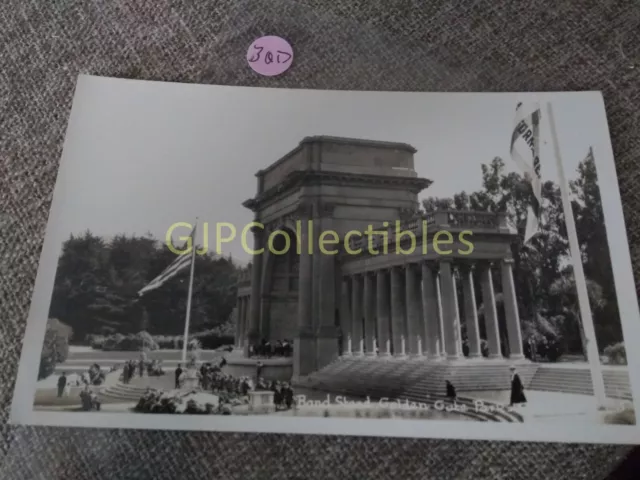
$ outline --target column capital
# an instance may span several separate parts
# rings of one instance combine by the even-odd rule
[[[501,263],[507,265],[513,266],[514,262],[514,259],[512,258],[504,258],[500,260]]]
[[[452,265],[454,262],[454,261],[453,257],[447,256],[442,256],[444,257],[440,257],[437,259],[437,263],[440,264],[444,263]]]
[[[432,260],[426,260],[418,262],[421,269],[427,269],[430,273],[435,274],[439,273],[438,272],[439,266],[437,262]]]
[[[307,199],[300,201],[294,213],[296,215],[302,217],[311,217],[313,210],[313,202]]]
[[[397,272],[402,273],[406,269],[406,265],[404,264],[400,265],[396,265],[389,267],[389,271],[393,273],[394,271]]]
[[[408,270],[416,272],[422,271],[421,270],[422,265],[420,264],[423,262],[411,262],[406,264],[405,263],[405,268]]]
[[[486,269],[490,269],[494,264],[494,261],[489,259],[480,259],[476,261],[475,260],[475,264],[478,269],[482,270]]]
[[[459,269],[461,273],[466,274],[473,272],[475,265],[474,263],[468,262],[464,261],[466,262],[461,262],[457,264],[458,268]]]

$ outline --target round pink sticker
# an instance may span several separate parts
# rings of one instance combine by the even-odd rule
[[[291,66],[293,58],[293,51],[291,46],[287,41],[280,37],[274,36],[264,36],[254,41],[250,46],[247,53],[247,60],[252,69],[261,75],[270,76],[275,76],[284,72]]]

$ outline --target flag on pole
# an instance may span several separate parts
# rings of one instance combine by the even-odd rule
[[[525,243],[538,232],[540,220],[542,200],[539,152],[540,126],[540,108],[538,104],[532,104],[527,107],[519,102],[516,108],[515,122],[511,140],[510,151],[513,160],[518,166],[531,186],[534,197],[527,209],[527,218],[524,241]]]
[[[185,268],[191,265],[193,255],[183,254],[178,256],[175,260],[147,285],[138,292],[138,296],[142,296],[147,293],[160,287],[173,278]],[[193,250],[195,250],[195,236],[196,226],[194,226],[189,236]],[[184,244],[186,245],[189,243],[189,239]]]

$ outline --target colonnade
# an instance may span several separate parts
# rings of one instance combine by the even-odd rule
[[[490,262],[456,263],[454,259],[446,258],[435,261],[425,261],[386,268],[375,271],[355,274],[342,278],[340,320],[343,336],[343,355],[424,356],[433,359],[457,360],[463,357],[460,314],[457,284],[461,282],[463,298],[463,311],[470,358],[482,357],[481,344],[474,281],[474,276],[478,274],[481,287],[489,358],[502,358],[500,334],[491,267]],[[510,358],[515,359],[523,358],[522,338],[512,271],[512,260],[497,261],[500,270]]]

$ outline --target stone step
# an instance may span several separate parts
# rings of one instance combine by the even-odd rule
[[[99,393],[99,397],[103,397],[112,399],[121,400],[124,402],[135,402],[139,400],[141,395],[129,394],[123,394],[111,392],[109,390]]]

